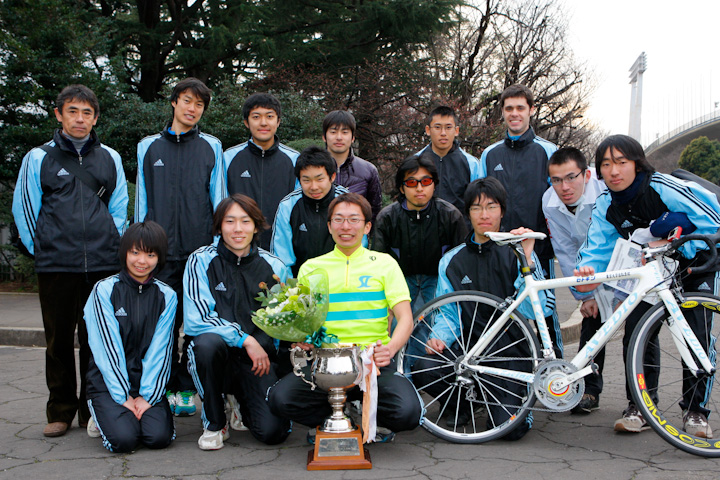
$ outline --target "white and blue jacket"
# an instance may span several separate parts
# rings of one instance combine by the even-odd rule
[[[84,315],[91,354],[87,376],[88,383],[87,392],[89,398],[107,391],[116,403],[122,405],[128,398],[140,396],[153,406],[163,398],[169,377],[173,340],[173,330],[177,305],[177,296],[169,286],[154,278],[145,284],[140,284],[129,276],[124,270],[117,274],[100,281],[96,284],[84,308]]]

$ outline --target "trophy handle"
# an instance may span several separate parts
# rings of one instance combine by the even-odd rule
[[[293,366],[293,373],[297,376],[303,381],[311,386],[311,390],[315,389],[317,385],[313,382],[306,379],[300,365],[300,360],[304,360],[308,362],[314,359],[315,356],[314,351],[308,352],[298,346],[290,349],[290,360]],[[300,353],[300,357],[298,360],[298,353]]]

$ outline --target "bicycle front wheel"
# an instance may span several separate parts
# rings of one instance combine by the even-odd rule
[[[706,457],[720,457],[720,441],[712,439],[713,433],[717,437],[720,433],[720,388],[717,384],[718,376],[699,371],[696,375],[685,367],[668,324],[671,319],[664,303],[659,303],[649,310],[640,321],[631,338],[626,363],[626,372],[632,395],[638,408],[650,426],[665,440],[674,446],[690,453]],[[680,308],[713,365],[716,358],[716,340],[720,331],[720,298],[713,295],[701,293],[689,293],[684,295]],[[700,431],[696,428],[685,430],[685,414],[688,410],[705,414],[710,428]],[[680,337],[679,342],[684,344],[684,339]]]
[[[440,438],[457,443],[480,443],[506,436],[521,436],[529,429],[528,410],[536,400],[531,383],[513,377],[512,372],[533,373],[541,356],[539,344],[532,328],[520,313],[512,313],[503,329],[489,343],[485,349],[472,357],[467,357],[469,351],[505,310],[501,299],[485,293],[472,291],[451,293],[434,299],[416,314],[413,334],[398,358],[398,371],[410,375],[426,408],[422,426]],[[428,348],[428,338],[438,338],[441,331],[447,332],[451,325],[456,325],[451,344],[440,352]],[[507,374],[481,373],[466,367],[465,359],[469,364],[503,369]]]

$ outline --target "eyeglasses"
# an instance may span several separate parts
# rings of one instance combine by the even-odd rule
[[[365,221],[364,218],[357,216],[349,217],[347,218],[339,216],[331,217],[331,222],[336,225],[340,226],[346,221],[351,225],[356,225],[360,223]]]
[[[452,125],[444,125],[436,124],[429,127],[436,132],[448,131],[449,132],[455,130],[456,126]]]
[[[495,213],[499,208],[500,210],[500,205],[495,203],[494,203],[484,206],[478,205],[474,205],[470,206],[469,211],[471,213],[483,213],[481,212],[486,211],[489,213]]]
[[[422,186],[431,186],[434,182],[433,178],[429,176],[426,176],[418,180],[412,177],[405,180],[403,183],[406,187],[413,188],[417,187],[419,182]]]
[[[565,178],[555,177],[551,177],[550,180],[552,185],[559,185],[563,183],[565,183],[569,184],[576,180],[578,177],[584,173],[584,170],[581,171],[575,174],[570,174],[564,177]]]

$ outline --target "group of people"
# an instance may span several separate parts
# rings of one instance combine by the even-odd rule
[[[224,151],[219,140],[199,130],[198,123],[211,102],[211,91],[198,79],[186,78],[171,93],[172,119],[159,134],[146,137],[138,144],[135,215],[127,228],[127,185],[119,154],[100,142],[94,130],[100,108],[93,92],[80,84],[64,88],[57,98],[55,114],[61,125],[49,143],[30,151],[23,160],[13,200],[13,212],[23,245],[35,258],[46,341],[47,415],[46,436],[65,435],[74,418],[112,452],[129,452],[141,445],[162,449],[174,439],[173,416],[194,415],[196,393],[202,401],[200,449],[220,449],[232,429],[249,431],[257,440],[274,445],[285,441],[294,422],[315,428],[331,413],[325,393],[314,391],[291,372],[287,343],[271,338],[251,322],[261,282],[269,286],[320,268],[328,272],[331,293],[326,329],[343,341],[368,347],[378,369],[378,442],[420,425],[423,408],[412,382],[422,377],[423,364],[453,345],[464,323],[414,335],[407,348],[419,356],[412,379],[395,374],[394,355],[407,344],[413,329],[413,312],[438,295],[458,290],[481,290],[506,298],[520,285],[520,266],[509,248],[498,247],[484,235],[489,231],[550,232],[551,240],[523,243],[536,278],[554,277],[554,257],[565,275],[605,270],[615,241],[645,227],[660,238],[676,226],[708,234],[720,227],[720,204],[703,188],[654,172],[637,141],[622,135],[611,136],[598,147],[594,173],[579,149],[557,147],[536,135],[529,123],[536,109],[532,92],[521,84],[508,87],[499,98],[508,132],[477,159],[459,148],[459,121],[451,107],[439,106],[429,114],[425,129],[431,144],[403,161],[395,175],[396,200],[383,209],[377,168],[353,153],[356,121],[348,111],[330,111],[322,124],[324,147],[312,146],[299,153],[279,142],[276,133],[283,113],[279,101],[270,93],[254,93],[244,102],[242,114],[251,139]],[[591,292],[574,292],[584,316],[581,343],[589,339],[602,323]],[[711,437],[701,394],[684,400],[687,427]],[[563,357],[563,344],[552,290],[541,297],[557,357]],[[598,408],[603,376],[587,377],[588,389],[574,412],[587,413]],[[614,429],[639,432],[646,424],[631,402]],[[80,388],[78,394],[73,343],[76,326],[80,345]],[[696,279],[697,287],[716,291],[716,272]],[[703,253],[692,242],[681,252],[689,260]],[[529,419],[507,437],[519,439],[531,428]],[[467,423],[471,412],[460,412],[455,426]],[[349,391],[349,400],[362,398],[356,390]]]

